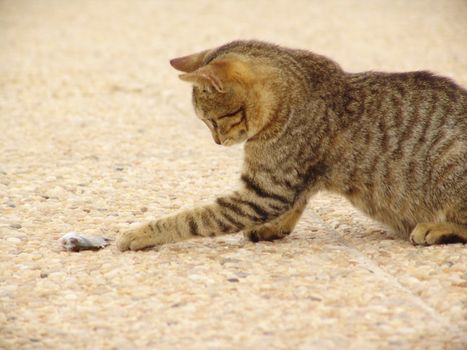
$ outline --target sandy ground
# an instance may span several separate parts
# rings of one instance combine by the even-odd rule
[[[118,230],[137,222],[212,200],[217,195],[235,188],[241,163],[242,147],[222,148],[213,143],[207,129],[194,116],[190,102],[190,91],[168,64],[168,59],[240,38],[255,38],[316,51],[334,58],[348,71],[430,69],[467,85],[467,3],[462,1],[64,1],[1,0],[0,7],[0,349],[431,349],[465,349],[467,345],[467,246],[414,247],[352,209],[343,199],[322,193],[311,202],[295,233],[281,242],[252,244],[243,240],[242,234],[173,244],[145,252],[119,253],[113,245],[99,252],[61,253],[56,238],[70,230],[114,236]]]

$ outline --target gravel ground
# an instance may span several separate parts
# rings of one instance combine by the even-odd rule
[[[118,253],[114,245],[97,252],[63,253],[55,239],[70,230],[113,237],[130,224],[205,202],[236,187],[242,157],[241,147],[223,148],[214,144],[207,129],[194,116],[190,102],[190,91],[168,64],[168,59],[240,38],[256,38],[296,47],[307,48],[334,58],[348,71],[430,69],[467,85],[467,3],[463,1],[206,1],[48,1],[1,0],[0,7],[0,349],[463,349],[467,348],[467,267],[466,245],[414,247],[351,208],[342,198],[322,193],[311,202],[294,234],[281,242],[253,244],[244,240],[241,234],[212,239],[202,239],[167,245],[150,251]]]

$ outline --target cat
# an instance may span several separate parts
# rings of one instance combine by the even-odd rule
[[[214,49],[170,60],[171,65],[182,73],[179,78],[193,85],[192,99],[196,115],[208,126],[215,143],[227,146],[244,142],[244,162],[240,189],[217,199],[215,203],[162,218],[124,232],[117,238],[117,246],[121,251],[135,250],[196,237],[215,236],[243,231],[246,238],[254,242],[284,238],[292,232],[310,197],[318,191],[325,190],[340,194],[369,216],[406,235],[416,246],[467,241],[467,91],[449,79],[424,71],[401,73],[384,73],[378,72],[346,73],[332,60],[309,51],[290,49],[259,41],[235,41]]]

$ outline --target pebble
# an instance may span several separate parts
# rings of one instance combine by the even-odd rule
[[[68,293],[66,294],[65,294],[64,298],[67,300],[77,300],[78,298],[78,296],[76,294],[72,293]]]
[[[0,289],[0,297],[10,297],[14,295],[18,287],[15,285],[9,285],[5,286],[2,286]]]

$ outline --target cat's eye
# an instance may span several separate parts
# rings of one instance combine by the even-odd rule
[[[226,114],[219,117],[218,119],[221,119],[235,116],[242,111],[243,107],[238,108],[235,112]]]

